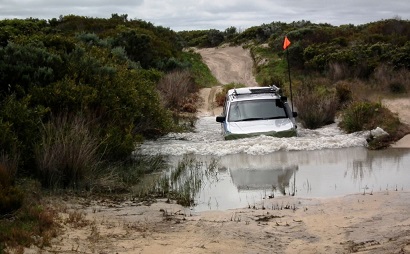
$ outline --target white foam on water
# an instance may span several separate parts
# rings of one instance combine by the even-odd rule
[[[369,132],[360,132],[349,134],[344,133],[335,123],[315,130],[304,129],[299,127],[298,132],[298,137],[284,138],[279,138],[264,136],[225,141],[221,134],[221,124],[216,122],[215,117],[203,117],[197,120],[195,131],[186,133],[171,133],[155,141],[147,141],[140,145],[139,152],[143,154],[158,155],[169,155],[178,156],[186,154],[207,155],[213,155],[218,156],[242,153],[254,155],[260,155],[267,154],[278,151],[284,151],[314,150],[353,147],[364,147],[368,145],[366,139],[369,135]]]

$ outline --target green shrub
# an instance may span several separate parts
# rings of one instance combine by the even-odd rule
[[[3,151],[0,155],[0,215],[4,215],[15,211],[21,207],[23,200],[24,195],[21,189],[15,186],[15,183],[19,161],[19,157],[16,153],[10,156]]]
[[[0,155],[0,185],[4,186],[5,187],[14,185],[14,181],[17,175],[18,171],[20,156],[17,151],[13,151],[13,155],[9,155],[3,152]]]
[[[355,101],[342,111],[342,121],[338,124],[342,129],[349,133],[366,130],[372,130],[379,127],[386,131],[389,135],[382,136],[377,138],[371,137],[368,139],[370,149],[378,149],[387,147],[393,142],[398,140],[410,132],[410,128],[406,125],[400,122],[399,118],[388,109],[383,106],[379,103],[364,101]]]
[[[5,154],[17,154],[17,148],[21,146],[21,145],[18,139],[18,135],[13,131],[13,123],[7,120],[7,121],[0,116],[0,153]]]
[[[218,82],[216,78],[212,75],[212,73],[208,67],[203,61],[201,55],[198,53],[196,53],[192,50],[188,51],[184,51],[181,55],[182,61],[187,62],[190,64],[189,68],[188,68],[191,73],[192,76],[198,86],[202,88],[207,87],[211,87],[217,84],[218,84]]]
[[[4,154],[9,155],[9,162],[13,161],[18,164],[23,168],[32,166],[34,157],[33,152],[33,144],[39,141],[41,121],[46,114],[48,110],[41,106],[33,106],[31,96],[18,99],[14,94],[0,102],[0,154]],[[20,170],[20,173],[27,173],[23,170]],[[24,154],[24,156],[19,156],[20,154]]]
[[[348,106],[342,113],[343,118],[339,125],[343,129],[349,133],[365,130],[370,130],[376,127],[375,124],[376,122],[375,117],[380,114],[381,108],[382,110],[382,105],[379,103],[370,102],[366,101],[355,101]]]
[[[2,59],[2,63],[0,63],[0,73],[3,73],[0,77],[0,96],[9,95],[14,93],[20,96],[22,96],[29,92],[30,88],[34,86],[43,86],[51,83],[57,79],[61,73],[57,73],[55,69],[63,65],[63,61],[60,55],[54,53],[49,50],[40,42],[33,40],[29,40],[26,44],[20,45],[16,43],[10,43],[5,47],[0,49],[0,58]]]

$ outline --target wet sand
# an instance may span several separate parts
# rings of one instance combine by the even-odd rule
[[[85,211],[87,220],[81,227],[75,227],[71,224],[63,223],[63,234],[52,240],[52,247],[44,248],[41,253],[226,253],[350,253],[410,253],[410,193],[400,190],[386,190],[375,193],[361,194],[329,199],[302,199],[288,196],[266,200],[254,206],[236,210],[200,212],[196,214],[175,204],[168,204],[163,199],[149,206],[130,202],[121,204],[107,203],[80,205],[80,202],[71,201],[66,204],[69,209],[61,213],[62,222],[74,211]],[[24,253],[40,253],[35,247]]]

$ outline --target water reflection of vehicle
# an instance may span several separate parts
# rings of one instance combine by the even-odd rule
[[[238,189],[239,191],[244,190],[276,190],[283,194],[289,189],[290,182],[292,181],[292,176],[295,177],[296,172],[299,168],[296,166],[291,166],[287,167],[267,169],[235,169],[230,171],[231,178],[234,184]]]
[[[330,197],[358,193],[387,190],[409,190],[410,149],[389,149],[381,151],[374,151],[361,147],[352,147],[339,149],[327,149],[311,151],[287,151],[283,150],[269,154],[259,155],[253,155],[246,153],[226,154],[216,158],[215,156],[190,154],[190,158],[200,161],[206,177],[201,179],[202,185],[195,197],[195,211],[200,211],[216,209],[229,209],[250,206],[273,196],[279,196],[293,194],[298,197]],[[181,157],[174,156],[171,164],[177,166]]]

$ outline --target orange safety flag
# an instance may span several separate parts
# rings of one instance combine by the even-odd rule
[[[283,45],[283,49],[286,50],[287,46],[288,48],[291,43],[289,39],[288,40],[287,36],[285,36]]]

